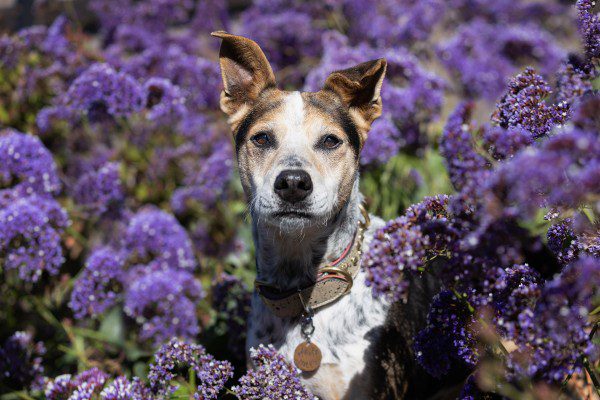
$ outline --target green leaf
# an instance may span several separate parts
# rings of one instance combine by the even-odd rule
[[[100,326],[99,333],[106,338],[106,341],[118,344],[124,344],[124,332],[122,311],[119,307],[115,307],[106,314]]]

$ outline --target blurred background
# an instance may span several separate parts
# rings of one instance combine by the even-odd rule
[[[390,65],[382,93],[384,113],[374,124],[361,158],[361,188],[371,212],[390,220],[425,196],[454,193],[437,143],[448,115],[462,99],[474,101],[474,120],[487,122],[510,77],[531,65],[554,86],[566,59],[576,66],[581,48],[573,2],[562,0],[328,0],[322,1],[246,0],[74,0],[0,0],[0,128],[33,134],[39,141],[22,145],[31,147],[31,160],[50,158],[31,167],[46,179],[56,179],[56,187],[40,189],[71,221],[50,217],[52,230],[60,239],[58,260],[32,254],[39,265],[26,273],[4,268],[0,289],[0,343],[22,329],[46,344],[45,373],[50,376],[97,366],[108,372],[146,376],[149,356],[158,345],[174,335],[196,340],[219,358],[232,361],[240,374],[244,371],[245,320],[254,273],[253,254],[247,207],[236,173],[230,134],[217,104],[221,85],[217,58],[219,41],[210,37],[209,32],[222,29],[254,39],[265,52],[283,89],[318,90],[330,72],[384,56]],[[1,186],[6,199],[11,199],[17,184],[11,180]],[[98,278],[99,271],[110,271],[113,264],[115,272]],[[19,382],[9,382],[7,387],[18,387]],[[34,176],[26,170],[20,178]]]

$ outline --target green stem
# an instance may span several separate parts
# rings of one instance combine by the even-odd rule
[[[571,379],[573,375],[574,372],[570,372],[567,376],[563,381],[560,387],[564,390]],[[589,335],[589,339],[592,340],[599,327],[599,323],[595,323],[591,330]],[[584,359],[580,356],[576,362],[582,361],[583,363]],[[596,386],[597,391],[599,387],[600,386]]]
[[[600,396],[600,382],[598,379],[587,358],[583,358],[583,364],[591,379],[595,389],[596,393]]]

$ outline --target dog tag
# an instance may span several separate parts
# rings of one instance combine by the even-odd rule
[[[313,343],[307,342],[302,342],[296,347],[294,355],[294,362],[297,367],[301,370],[305,372],[310,372],[314,371],[319,368],[322,358],[322,354],[318,346]]]

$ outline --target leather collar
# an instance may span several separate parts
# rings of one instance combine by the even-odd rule
[[[354,279],[359,272],[362,253],[362,245],[364,238],[364,233],[370,223],[369,215],[361,203],[360,208],[363,219],[359,223],[353,240],[338,259],[331,263],[322,265],[319,269],[316,282],[306,287],[288,291],[281,291],[277,288],[267,283],[256,280],[255,287],[261,299],[272,312],[279,317],[295,317],[310,310],[314,310],[336,301],[351,291]]]

